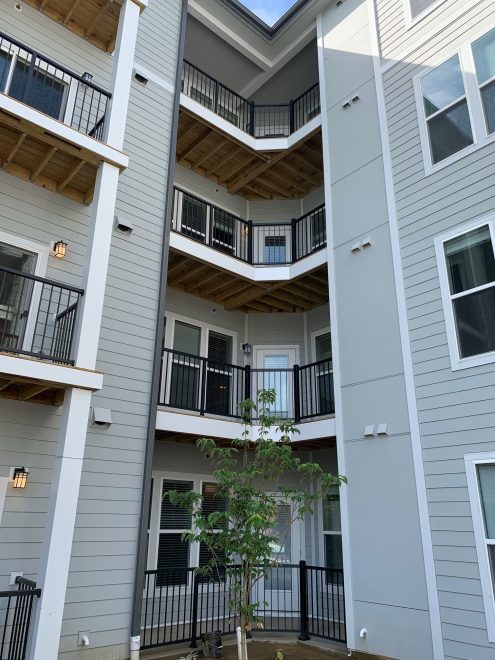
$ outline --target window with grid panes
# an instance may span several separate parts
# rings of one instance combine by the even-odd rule
[[[476,40],[472,45],[472,49],[478,83],[480,91],[487,131],[490,134],[495,132],[495,28]]]
[[[157,586],[177,584],[187,584],[188,578],[188,569],[190,565],[190,543],[182,539],[183,533],[191,529],[192,517],[189,511],[182,507],[173,505],[166,493],[173,490],[183,493],[192,491],[194,486],[193,481],[183,480],[164,479],[162,485],[162,499],[161,503],[158,542],[157,568],[158,572],[157,579]]]
[[[343,570],[342,538],[340,508],[340,491],[338,486],[333,486],[331,490],[323,501],[323,525],[324,545],[325,567],[329,569]],[[337,581],[331,570],[327,571],[327,583]]]

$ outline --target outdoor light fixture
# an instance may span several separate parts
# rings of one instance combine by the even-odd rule
[[[54,243],[54,256],[57,258],[63,258],[67,255],[66,254],[67,243],[61,240],[60,240]]]
[[[13,473],[12,477],[13,483],[13,488],[25,488],[26,486],[29,472],[26,468],[22,467],[13,468]]]
[[[242,343],[242,349],[245,354],[249,354],[251,353],[252,345],[248,343],[244,343],[243,345]]]

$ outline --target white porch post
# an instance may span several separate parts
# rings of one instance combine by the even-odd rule
[[[89,390],[73,388],[66,391],[60,423],[55,461],[38,582],[43,592],[36,611],[29,649],[29,660],[55,660],[58,654],[80,484],[91,395]],[[95,369],[99,339],[119,174],[119,168],[108,163],[102,163],[98,169],[91,215],[83,283],[85,293],[81,300],[75,340],[75,366],[90,369]],[[120,150],[123,144],[133,62],[140,8],[133,0],[125,0],[121,10],[114,59],[112,101],[107,124],[106,143]]]
[[[73,536],[86,434],[86,425],[91,396],[91,391],[74,388],[67,390],[64,401],[58,439],[45,533],[45,537],[38,582],[42,589],[41,599],[36,610],[29,657],[33,660],[55,660],[58,654],[59,644]]]

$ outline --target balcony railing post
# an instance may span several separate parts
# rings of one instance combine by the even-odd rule
[[[37,53],[31,50],[31,59],[28,70],[26,79],[26,83],[22,97],[22,100],[25,104],[28,97],[28,94],[30,90],[32,80],[34,75],[34,71],[37,57]]]
[[[297,261],[297,256],[298,252],[297,247],[297,219],[293,218],[291,220],[291,251],[292,255],[291,262],[293,263]]]
[[[300,632],[298,639],[302,641],[307,641],[311,638],[308,633],[308,591],[307,568],[306,561],[302,560],[299,563],[299,584],[300,592],[299,596],[300,602]]]
[[[244,375],[245,379],[244,386],[244,399],[247,400],[251,399],[251,367],[250,365],[246,365],[244,369]]]
[[[248,255],[248,262],[249,264],[253,264],[253,245],[254,241],[253,230],[253,223],[250,219],[247,224],[248,228],[247,238],[248,244],[247,257]]]
[[[251,101],[250,104],[250,113],[249,128],[249,132],[253,137],[255,134],[255,103]]]
[[[200,415],[204,416],[205,412],[206,404],[207,377],[207,359],[202,358],[201,363],[202,363],[201,370],[201,379],[200,402]]]
[[[218,95],[219,89],[219,82],[215,80],[214,87],[214,110],[217,115],[218,113],[218,99],[219,93]]]
[[[289,134],[291,134],[294,132],[295,128],[294,106],[294,102],[292,99],[289,104]]]
[[[197,641],[198,605],[199,583],[198,577],[194,571],[193,574],[193,591],[192,604],[191,627],[191,641],[190,648],[197,648]]]
[[[294,419],[295,423],[299,423],[301,419],[301,412],[300,389],[300,369],[299,365],[295,364],[293,370],[293,376],[294,380],[293,384],[294,402]]]

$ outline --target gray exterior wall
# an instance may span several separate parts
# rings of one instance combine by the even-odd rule
[[[120,177],[116,211],[132,220],[134,229],[130,237],[115,231],[113,236],[97,364],[96,368],[104,372],[104,389],[93,397],[93,405],[112,409],[113,424],[107,430],[88,429],[59,657],[73,659],[81,657],[122,659],[128,657],[140,505],[155,336],[163,236],[168,157],[172,126],[173,94],[150,80],[145,87],[133,79],[123,152],[130,156],[130,166]],[[18,493],[9,488],[0,528],[0,589],[6,585],[11,571],[20,571],[36,580],[51,479],[60,409],[1,399],[0,404],[0,474],[7,477],[10,466],[25,465],[31,469],[29,487]],[[89,208],[0,171],[0,231],[47,245],[61,237],[69,243],[65,260],[49,259],[47,277],[80,286],[88,236]],[[0,6],[0,21],[4,32],[76,72],[90,71],[96,84],[108,88],[113,58],[25,4],[20,12],[3,0]],[[141,16],[135,60],[174,87],[175,80],[182,1],[152,2]],[[76,647],[79,630],[89,631],[90,651]]]
[[[406,296],[410,339],[433,543],[445,653],[445,658],[489,660],[495,658],[495,645],[488,642],[463,455],[469,453],[495,450],[494,429],[495,374],[492,364],[453,372],[450,364],[444,313],[441,298],[434,246],[435,237],[495,210],[493,179],[495,147],[492,143],[425,178],[412,77],[428,69],[433,59],[450,56],[456,49],[495,25],[495,7],[491,1],[481,1],[455,20],[452,15],[462,3],[450,1],[439,6],[427,21],[436,25],[451,15],[451,23],[425,42],[419,43],[413,54],[384,73],[384,82],[402,260],[402,273]],[[379,25],[382,48],[390,48],[390,36],[383,14]],[[413,36],[419,41],[423,33],[418,30]],[[396,13],[401,3],[397,0],[394,4]]]
[[[322,16],[323,47],[320,56],[320,79],[325,85],[323,103],[324,139],[327,156],[325,173],[330,280],[333,309],[334,369],[337,385],[337,440],[345,463],[338,468],[348,476],[347,504],[342,513],[348,521],[350,547],[345,581],[352,587],[353,632],[347,643],[353,648],[403,660],[429,660],[433,654],[415,475],[410,433],[387,207],[374,75],[368,5],[364,0],[348,0],[343,5],[330,7]],[[388,422],[389,436],[364,438],[364,426]],[[372,246],[354,254],[351,250],[352,243],[371,235]],[[346,111],[341,105],[359,89],[360,99]],[[364,627],[369,632],[364,639],[357,634]]]

